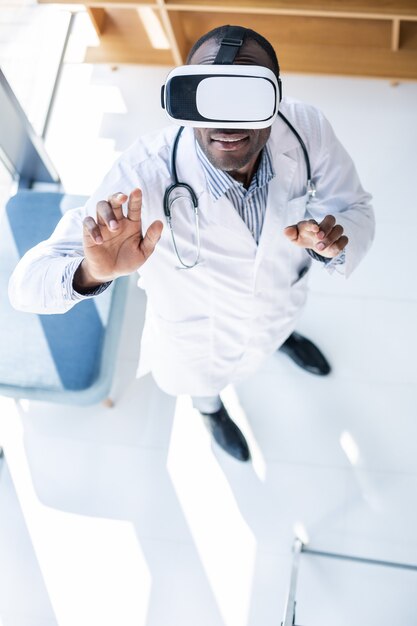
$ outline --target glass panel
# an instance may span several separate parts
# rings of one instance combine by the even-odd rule
[[[70,12],[58,6],[40,6],[33,0],[2,0],[0,15],[0,65],[5,76],[36,132],[41,135],[43,130],[70,18]]]

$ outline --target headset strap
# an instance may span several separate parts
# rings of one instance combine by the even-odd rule
[[[238,26],[228,26],[228,27],[224,36],[220,43],[220,47],[213,64],[233,64],[233,63],[238,52],[243,43],[246,28]]]

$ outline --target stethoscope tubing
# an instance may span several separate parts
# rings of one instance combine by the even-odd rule
[[[201,246],[200,241],[200,234],[198,208],[198,199],[192,187],[186,183],[178,181],[176,162],[177,152],[179,140],[184,129],[182,125],[176,134],[171,155],[171,174],[174,182],[166,190],[164,196],[164,212],[169,226],[174,249],[178,260],[181,265],[178,269],[191,269],[199,263]],[[194,213],[197,250],[196,260],[191,264],[186,264],[181,257],[176,243],[174,231],[172,223],[172,217],[171,206],[173,202],[169,199],[173,192],[180,188],[186,189],[190,196],[192,201]]]
[[[199,263],[200,255],[200,236],[198,206],[198,199],[192,187],[186,183],[179,181],[177,171],[176,163],[178,146],[179,140],[184,129],[182,125],[176,134],[171,154],[171,174],[173,182],[166,190],[164,196],[163,205],[164,211],[170,230],[174,248],[177,258],[181,265],[180,269],[190,269],[194,267]],[[184,263],[180,255],[176,244],[172,221],[171,206],[173,202],[170,197],[174,191],[179,188],[183,188],[187,190],[190,195],[193,204],[195,220],[195,226],[197,246],[197,254],[196,259],[193,264]],[[305,144],[301,136],[288,119],[278,110],[278,115],[288,127],[297,139],[303,152],[307,173],[307,191],[309,199],[315,196],[316,191],[315,186],[311,179],[311,167],[308,152]]]

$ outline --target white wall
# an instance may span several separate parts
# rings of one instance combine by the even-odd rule
[[[385,80],[290,75],[283,77],[284,93],[318,106],[330,120],[337,134],[354,159],[363,184],[373,195],[378,220],[401,220],[404,224],[407,218],[415,216],[416,200],[415,180],[417,173],[417,83],[403,83],[393,87]]]

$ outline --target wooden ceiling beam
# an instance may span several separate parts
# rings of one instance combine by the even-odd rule
[[[187,50],[187,42],[183,30],[182,23],[178,16],[178,13],[174,11],[168,11],[164,0],[157,0],[157,2],[160,18],[165,30],[172,49],[172,52],[175,65],[182,65],[185,61]]]
[[[391,50],[394,51],[398,51],[400,47],[400,33],[401,23],[399,19],[395,18],[392,22]]]
[[[97,34],[99,37],[103,34],[105,27],[106,20],[107,16],[106,9],[101,7],[87,7],[87,9],[89,16]]]

